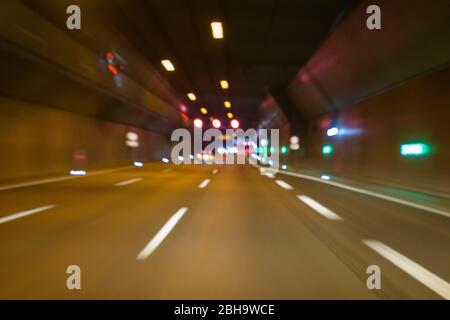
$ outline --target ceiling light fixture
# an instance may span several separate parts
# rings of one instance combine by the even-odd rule
[[[196,95],[193,93],[188,93],[187,95],[190,100],[192,101],[196,101],[197,99]]]
[[[224,104],[225,108],[229,108],[227,109],[231,108],[231,102],[227,101],[225,101]]]
[[[211,25],[213,37],[215,39],[223,39],[224,37],[223,27],[221,22],[215,21],[216,22],[212,22]]]

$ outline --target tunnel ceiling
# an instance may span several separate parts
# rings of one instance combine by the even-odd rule
[[[126,29],[131,41],[158,68],[179,94],[181,99],[189,107],[191,116],[200,116],[200,107],[207,107],[210,116],[225,117],[226,113],[223,102],[227,100],[232,101],[234,115],[243,120],[253,119],[259,104],[267,91],[274,87],[286,84],[324,40],[335,23],[353,1],[347,0],[319,0],[285,1],[270,0],[244,1],[213,1],[209,0],[181,1],[116,0],[115,4],[124,16],[119,25],[122,30]],[[223,22],[225,36],[224,40],[214,40],[211,35],[210,23],[215,19]],[[174,63],[176,70],[171,73],[165,71],[159,62],[163,59],[169,59]],[[219,80],[229,80],[230,90],[220,89]],[[194,92],[199,99],[195,102],[189,101],[185,95],[189,92]]]

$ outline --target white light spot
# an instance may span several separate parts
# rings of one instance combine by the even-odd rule
[[[328,219],[333,220],[342,220],[342,218],[333,212],[316,201],[304,195],[298,195],[297,198],[313,209],[320,214]]]
[[[137,260],[144,260],[148,258],[157,248],[162,242],[169,234],[188,210],[188,208],[182,208],[172,216],[162,228],[148,244],[139,254],[137,257]]]

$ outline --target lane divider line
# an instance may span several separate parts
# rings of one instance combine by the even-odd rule
[[[99,171],[95,171],[91,173],[89,173],[84,176],[69,176],[71,175],[66,176],[51,178],[33,181],[26,182],[10,185],[0,186],[0,191],[3,191],[15,189],[39,185],[59,182],[69,180],[82,178],[86,177],[90,177],[103,174],[134,168],[132,165],[124,167],[113,169]]]
[[[141,261],[146,259],[153,253],[169,234],[185,214],[187,212],[188,208],[185,207],[178,210],[167,222],[154,237],[147,245],[139,254],[136,259]]]
[[[443,210],[423,205],[413,202],[374,192],[354,187],[331,181],[327,181],[316,177],[288,171],[280,171],[277,173],[292,176],[329,185],[343,189],[373,197],[388,201],[407,206],[417,209],[426,211],[440,215],[445,217],[450,218],[450,212]]]
[[[341,217],[330,210],[316,201],[304,195],[298,195],[297,198],[311,208],[326,218],[330,220],[338,221],[343,220]]]
[[[293,187],[287,183],[282,180],[276,180],[275,182],[281,187],[286,190],[293,190]]]
[[[450,284],[446,281],[405,256],[384,244],[376,240],[362,240],[366,245],[415,279],[428,288],[447,300],[450,300]]]
[[[136,179],[132,179],[121,182],[115,184],[114,186],[119,187],[125,186],[139,182],[143,180],[143,178],[134,178]]]
[[[203,189],[207,187],[209,184],[211,180],[209,179],[207,179],[203,181],[198,187],[199,189]]]
[[[56,207],[56,205],[49,205],[45,206],[33,209],[26,211],[21,212],[4,217],[0,218],[0,224],[2,224],[18,219],[28,216],[45,211]]]

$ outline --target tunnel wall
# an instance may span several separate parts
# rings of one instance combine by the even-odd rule
[[[306,163],[314,163],[314,166],[329,171],[334,174],[374,179],[385,182],[391,182],[450,194],[450,179],[449,122],[450,114],[448,103],[450,96],[448,85],[450,81],[450,68],[420,77],[412,81],[348,107],[335,112],[322,114],[309,124],[307,139],[303,143],[307,152]],[[432,146],[431,153],[423,157],[405,157],[400,155],[400,144],[422,142]],[[325,130],[331,126],[336,126],[343,130],[341,135],[334,137],[327,137]],[[334,145],[335,151],[331,156],[323,156],[322,147],[327,144]]]
[[[0,141],[0,180],[6,180],[56,174],[64,174],[72,169],[81,170],[103,169],[125,165],[130,165],[135,161],[146,161],[158,159],[167,151],[166,146],[168,138],[158,133],[148,131],[117,123],[99,120],[65,111],[1,97],[0,102],[0,126],[1,130]],[[140,147],[136,149],[129,148],[126,144],[126,134],[130,131],[138,133],[140,141]]]

